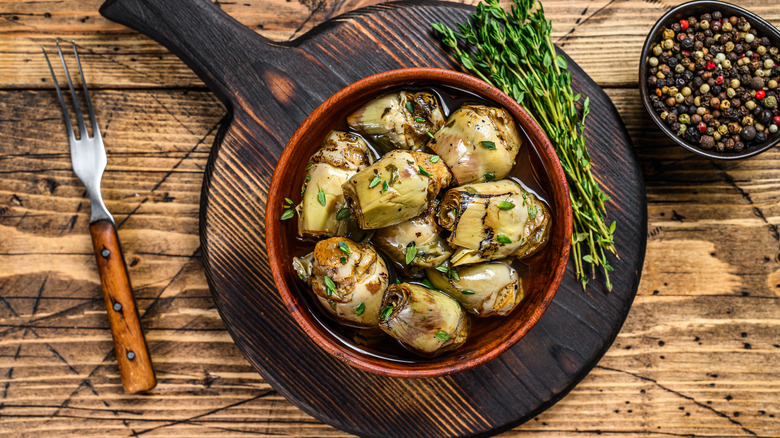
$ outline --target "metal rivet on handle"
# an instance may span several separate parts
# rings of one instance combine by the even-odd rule
[[[117,311],[118,312],[122,310],[122,307],[121,303],[115,302],[113,306],[113,310]]]
[[[128,351],[127,353],[127,357],[129,360],[133,360],[135,357],[135,353],[132,351]]]
[[[106,259],[109,258],[110,254],[111,254],[109,250],[105,248],[101,251],[101,256]]]

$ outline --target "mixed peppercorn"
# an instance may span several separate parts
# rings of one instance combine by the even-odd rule
[[[647,83],[651,105],[670,129],[689,143],[706,150],[715,150],[719,152],[739,152],[767,141],[768,136],[780,130],[780,112],[778,108],[780,73],[780,50],[765,36],[761,36],[744,17],[724,17],[720,11],[678,21],[662,31],[661,41],[653,44],[648,58]]]

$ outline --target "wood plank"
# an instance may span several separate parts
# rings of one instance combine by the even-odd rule
[[[197,216],[201,174],[222,109],[209,92],[179,90],[97,91],[93,98],[107,137],[109,166],[104,181],[104,196],[119,222],[127,218],[120,231],[160,384],[149,397],[122,394],[89,241],[85,195],[71,172],[55,96],[51,91],[0,92],[0,323],[0,436],[48,436],[126,435],[159,427],[143,435],[201,437],[244,431],[248,434],[323,437],[347,436],[312,419],[273,392],[244,360],[223,328],[205,284],[198,247]],[[643,113],[636,90],[609,90],[628,127],[641,160],[648,189],[649,241],[643,281],[625,326],[605,358],[567,397],[532,421],[504,436],[646,436],[650,435],[775,436],[780,428],[780,377],[777,366],[780,281],[777,228],[780,223],[780,152],[776,149],[737,163],[715,163],[691,155],[664,139]]]
[[[40,52],[41,44],[52,48],[54,38],[76,39],[85,62],[85,72],[92,87],[113,88],[202,87],[202,82],[176,57],[160,45],[122,26],[107,20],[97,13],[101,0],[64,0],[60,2],[1,2],[0,8],[0,88],[51,88],[49,74]],[[554,38],[598,84],[608,87],[636,87],[639,54],[646,35],[656,20],[667,10],[682,1],[663,2],[638,0],[597,0],[586,4],[573,0],[549,0],[544,3],[546,14],[554,23]],[[285,41],[298,36],[325,20],[351,10],[379,2],[375,0],[324,1],[246,0],[242,2],[218,2],[224,10],[239,21],[274,41]],[[776,26],[780,26],[780,9],[770,0],[742,0],[733,2],[754,12]],[[477,4],[473,0],[464,3]]]

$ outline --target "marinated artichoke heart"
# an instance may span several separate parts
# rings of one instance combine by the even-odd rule
[[[293,260],[293,266],[301,278],[310,284],[313,292],[324,309],[341,321],[358,327],[373,327],[377,325],[384,292],[388,284],[388,269],[384,261],[372,246],[367,244],[359,244],[347,238],[333,237],[317,243],[312,254]]]
[[[550,217],[548,208],[532,194],[526,191],[518,184],[510,180],[502,180],[494,182],[474,184],[451,189],[444,196],[439,207],[438,222],[444,228],[451,231],[448,241],[455,251],[450,260],[453,266],[500,259],[510,256],[527,257],[539,250],[548,241]]]
[[[470,325],[468,317],[456,300],[443,293],[414,284],[402,283],[390,286],[385,293],[379,325],[383,331],[418,353],[431,356],[460,347],[466,340]]]
[[[347,122],[350,127],[359,133],[369,136],[387,150],[396,149],[421,149],[429,139],[427,132],[435,132],[441,128],[444,123],[444,116],[440,105],[433,93],[401,91],[383,95],[363,106],[347,117]]]
[[[464,105],[452,113],[444,127],[434,134],[434,138],[427,146],[440,156],[449,167],[457,185],[502,179],[510,173],[522,143],[515,121],[505,109],[478,105]]]
[[[521,301],[524,297],[522,282],[518,273],[507,261],[494,261],[452,268],[456,274],[445,273],[435,269],[426,269],[427,275],[434,287],[441,290],[457,300],[466,311],[481,317],[485,317],[497,315],[503,316],[509,314]]]
[[[314,239],[324,237],[348,235],[350,228],[356,228],[349,215],[344,215],[340,220],[338,212],[345,206],[341,185],[352,176],[373,162],[373,156],[364,140],[357,135],[339,131],[331,131],[323,142],[322,146],[310,159],[301,203],[296,207],[298,215],[298,232],[301,237]]]
[[[441,189],[449,185],[451,177],[446,165],[440,160],[431,161],[432,155],[416,151],[393,150],[372,165],[352,176],[342,187],[346,202],[362,229],[376,229],[398,224],[419,215],[429,208]]]
[[[409,276],[416,277],[423,273],[420,268],[432,268],[441,265],[452,255],[453,251],[447,243],[445,239],[440,236],[441,230],[435,220],[435,205],[432,205],[427,211],[420,215],[404,222],[377,230],[371,240],[377,248],[389,256],[400,270],[404,271]]]

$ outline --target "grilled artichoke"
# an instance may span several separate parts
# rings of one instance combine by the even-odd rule
[[[435,220],[435,206],[433,205],[425,213],[401,223],[377,230],[372,238],[372,242],[395,262],[397,268],[405,272],[408,276],[417,277],[422,273],[420,268],[432,268],[441,265],[452,255],[453,251],[447,243],[445,239],[440,236],[441,230]]]
[[[293,260],[293,266],[300,278],[310,284],[313,292],[324,309],[342,322],[359,327],[373,327],[377,325],[384,292],[388,284],[389,273],[386,264],[371,245],[357,243],[347,238],[333,237],[317,243],[312,254]]]
[[[357,132],[370,137],[387,151],[398,148],[403,149],[421,149],[429,139],[428,132],[434,133],[441,128],[444,123],[444,117],[440,106],[435,96],[426,92],[419,92],[401,91],[396,93],[386,94],[379,97],[358,109],[347,118],[348,125]]]
[[[431,356],[460,347],[466,340],[470,325],[467,315],[456,301],[444,293],[413,284],[403,283],[390,286],[385,293],[379,325],[382,330],[409,348],[421,354]]]
[[[438,158],[431,162],[432,155],[416,151],[393,150],[372,165],[354,175],[341,186],[347,203],[362,229],[376,229],[398,224],[419,215],[428,209],[441,189],[449,185],[451,177],[446,165]]]
[[[296,208],[298,215],[298,232],[301,237],[313,239],[334,236],[346,236],[355,226],[346,210],[342,214],[338,214],[345,206],[342,189],[342,184],[355,174],[373,162],[373,157],[364,140],[356,135],[339,131],[331,131],[323,142],[322,146],[310,159],[301,202]]]
[[[505,109],[478,105],[463,105],[450,116],[445,126],[436,133],[428,146],[446,162],[452,172],[457,186],[477,182],[498,180],[507,176],[513,167],[515,158],[520,149],[522,142],[514,120]]]
[[[518,273],[507,261],[494,261],[453,268],[454,274],[448,270],[427,269],[426,272],[433,286],[441,290],[457,300],[466,311],[481,317],[498,315],[503,316],[509,314],[520,302],[524,297],[522,282]]]
[[[525,257],[530,256],[545,244],[549,236],[549,223],[551,219],[548,208],[532,194],[526,191],[518,184],[510,180],[501,180],[496,182],[468,185],[449,190],[445,195],[439,207],[438,221],[442,227],[452,232],[448,240],[455,251],[450,260],[453,266],[500,259],[510,256]]]

